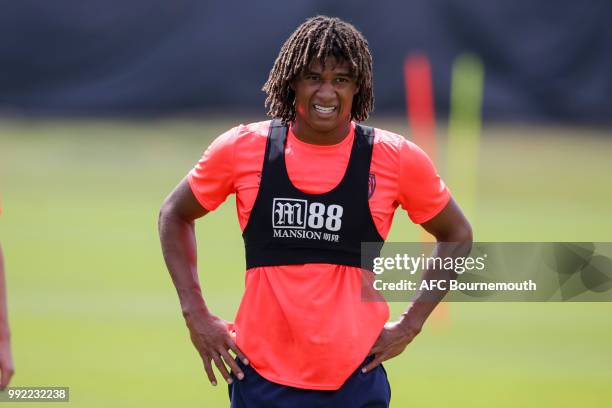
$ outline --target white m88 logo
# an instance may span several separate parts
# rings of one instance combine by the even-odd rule
[[[305,229],[307,225],[310,229],[320,229],[324,227],[328,230],[335,232],[341,229],[343,210],[342,206],[334,204],[327,206],[318,202],[314,202],[309,204],[307,200],[276,198],[273,201],[273,228],[288,228]]]

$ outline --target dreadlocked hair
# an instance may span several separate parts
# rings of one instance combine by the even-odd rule
[[[269,116],[279,118],[285,122],[293,121],[296,115],[295,106],[295,93],[291,86],[292,81],[306,69],[316,59],[325,67],[325,60],[329,57],[333,57],[338,61],[347,61],[350,66],[351,74],[355,77],[359,90],[353,99],[351,118],[357,121],[364,121],[368,117],[374,106],[372,75],[372,58],[367,41],[363,36],[354,26],[339,19],[325,16],[317,16],[307,20],[296,29],[283,45],[266,82],[262,89],[267,95],[265,105]]]

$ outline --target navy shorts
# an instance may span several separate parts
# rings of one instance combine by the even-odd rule
[[[333,391],[300,389],[271,382],[259,375],[251,366],[247,366],[236,360],[245,375],[244,380],[239,380],[233,375],[233,382],[229,386],[229,395],[232,408],[257,408],[261,407],[270,408],[304,408],[325,407],[342,408],[346,407],[365,408],[387,408],[390,402],[391,392],[385,369],[381,364],[368,373],[362,373],[361,368],[373,358],[369,357],[346,381],[340,389]]]

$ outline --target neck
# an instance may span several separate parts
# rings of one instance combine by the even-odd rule
[[[309,144],[320,145],[331,145],[338,144],[348,136],[351,124],[350,121],[344,123],[333,129],[324,132],[315,130],[307,124],[300,121],[297,119],[293,122],[292,129],[293,133],[299,140]]]

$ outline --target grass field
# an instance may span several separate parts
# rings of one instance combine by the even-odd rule
[[[12,386],[70,386],[72,407],[227,407],[227,388],[210,386],[184,326],[177,298],[161,257],[156,230],[157,211],[164,197],[194,164],[213,137],[235,123],[230,120],[176,121],[152,122],[0,122],[0,189],[4,211],[0,221],[0,238],[5,252],[16,374]],[[434,319],[401,356],[386,364],[392,386],[392,407],[604,407],[612,400],[612,304],[525,304],[450,304],[447,317]],[[469,212],[477,241],[612,241],[612,140],[606,132],[584,129],[486,126],[483,130],[476,207]],[[213,311],[231,321],[243,289],[243,250],[232,197],[225,205],[198,223],[200,272],[204,293]],[[418,240],[420,231],[399,211],[389,240]],[[379,120],[371,123],[407,134],[401,120]],[[395,317],[405,305],[392,304]],[[460,202],[462,191],[454,191]]]

